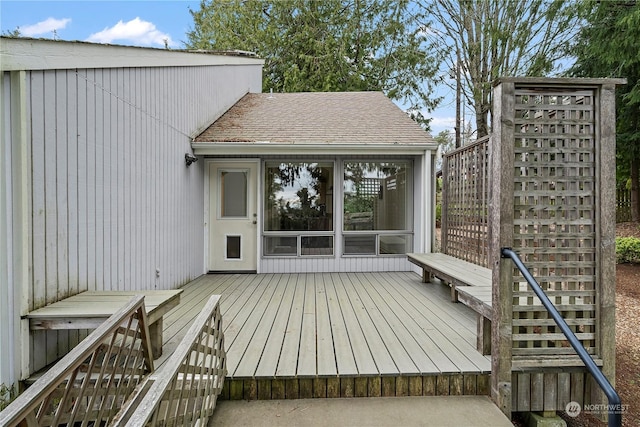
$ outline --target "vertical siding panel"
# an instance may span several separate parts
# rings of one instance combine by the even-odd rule
[[[86,107],[87,159],[87,277],[86,290],[97,290],[98,283],[97,272],[97,241],[97,169],[96,155],[97,151],[96,98],[96,86],[92,82],[96,82],[96,74],[94,70],[86,70],[82,71],[88,80],[86,87],[86,92],[87,98]]]
[[[144,184],[144,195],[146,199],[146,204],[143,218],[145,226],[144,240],[143,242],[146,247],[145,253],[146,261],[146,285],[153,288],[156,280],[154,275],[155,263],[155,252],[153,249],[155,246],[155,211],[154,200],[156,200],[153,171],[153,166],[157,161],[157,153],[155,149],[151,123],[145,115],[140,118],[144,122],[145,148],[149,160],[145,165],[146,174],[141,179]],[[151,83],[150,82],[150,69],[143,69],[144,89],[143,105],[144,111],[148,111],[151,107],[150,102]],[[151,179],[151,183],[147,182]]]
[[[95,164],[95,193],[96,213],[95,217],[96,237],[95,241],[96,279],[96,290],[102,290],[109,289],[104,285],[108,277],[106,271],[107,243],[106,239],[107,235],[105,212],[106,211],[105,198],[107,180],[105,176],[106,147],[105,122],[105,94],[103,89],[105,82],[105,74],[104,70],[96,70],[95,74],[97,85],[95,88],[95,133],[96,141]]]
[[[134,213],[136,232],[136,280],[137,286],[144,287],[148,286],[145,279],[144,272],[148,271],[147,264],[147,259],[148,251],[145,245],[146,238],[144,218],[146,214],[147,200],[148,194],[142,190],[142,175],[146,176],[146,166],[148,162],[143,160],[149,158],[149,152],[147,148],[147,138],[143,138],[143,124],[141,118],[140,108],[143,108],[144,90],[144,86],[142,83],[142,70],[139,68],[135,68],[135,105],[139,107],[134,111],[135,131],[134,150],[135,155],[134,160],[134,178],[133,182],[135,186],[135,203],[136,207]]]
[[[46,291],[45,295],[46,303],[56,301],[58,292],[58,278],[57,274],[58,260],[58,241],[57,226],[58,220],[56,190],[56,167],[55,163],[57,159],[56,130],[56,71],[45,71],[44,76],[44,131],[45,163],[45,180],[44,184],[46,221],[45,225],[46,265]],[[57,333],[45,333],[47,344],[42,352],[45,356],[45,365],[55,360],[57,352],[56,346],[57,342]]]
[[[161,162],[161,147],[157,144],[159,143],[158,132],[158,128],[147,118],[150,126],[151,140],[154,160],[151,164],[151,174],[152,182],[150,186],[153,194],[152,205],[153,209],[152,220],[152,232],[153,244],[152,248],[153,258],[152,260],[154,268],[161,269],[160,261],[158,252],[158,248],[161,243],[159,239],[159,223],[161,216],[160,208],[161,208],[159,187],[158,182],[158,169],[164,166]],[[158,98],[153,96],[158,87],[155,70],[149,70],[149,79],[150,83],[148,95],[149,99],[149,107],[152,115],[156,115],[156,107],[155,103]],[[157,289],[161,277],[156,277],[155,282],[155,286]],[[160,274],[164,273],[161,270]]]
[[[109,205],[110,209],[108,219],[111,229],[109,234],[110,238],[110,255],[111,279],[109,283],[110,289],[118,289],[121,284],[119,275],[120,263],[120,258],[118,242],[120,237],[118,228],[120,220],[119,215],[120,208],[118,199],[119,187],[119,178],[118,174],[120,165],[119,150],[119,133],[118,99],[114,94],[118,93],[118,74],[119,69],[110,69],[109,74],[110,86],[109,90],[105,95],[108,100],[108,105],[110,109],[110,119],[106,124],[110,130],[110,137],[108,140],[110,151],[110,161],[107,166],[110,167],[109,194]]]
[[[67,242],[68,246],[67,295],[74,295],[78,293],[79,266],[78,255],[79,224],[78,215],[78,158],[79,154],[78,139],[78,98],[76,76],[74,70],[69,70],[60,75],[64,80],[66,89],[65,105],[66,109],[67,157],[68,164],[67,173]],[[70,330],[68,334],[69,346],[75,346],[78,342],[78,330]],[[66,346],[62,343],[62,354],[66,353]]]
[[[126,266],[124,272],[125,289],[130,290],[136,289],[135,276],[136,261],[135,258],[135,246],[133,236],[133,196],[132,198],[133,189],[132,172],[134,159],[132,150],[133,146],[133,136],[135,132],[134,125],[132,121],[132,109],[128,103],[133,102],[131,87],[132,80],[135,70],[129,69],[123,69],[123,91],[122,96],[125,101],[123,103],[124,137],[123,141],[124,153],[124,179],[123,194],[125,210],[124,211],[124,238],[125,258]]]
[[[87,177],[88,153],[87,146],[88,142],[87,133],[87,81],[81,76],[85,75],[85,71],[77,71],[75,74],[77,103],[77,145],[78,149],[77,156],[78,161],[77,166],[78,185],[77,194],[78,232],[78,240],[77,255],[78,266],[77,291],[80,292],[87,290],[88,276],[88,263],[87,259],[88,251],[88,226]]]
[[[115,187],[116,201],[116,206],[114,219],[116,224],[116,233],[117,239],[116,250],[116,254],[117,289],[126,289],[131,285],[125,281],[125,270],[127,266],[126,257],[128,250],[125,246],[126,227],[125,223],[127,214],[126,207],[124,201],[124,194],[128,185],[124,178],[126,168],[124,118],[124,103],[122,100],[124,92],[124,70],[120,68],[112,71],[113,77],[116,83],[116,90],[115,95],[112,95],[112,108],[114,108],[116,116],[114,126],[117,130],[114,145],[116,152],[116,160],[114,166],[116,173]]]
[[[66,70],[55,71],[55,109],[51,117],[55,120],[56,172],[56,180],[57,226],[57,290],[54,301],[69,296],[69,237],[68,192],[69,160],[67,118],[68,108],[66,95],[67,91]],[[67,352],[69,331],[59,331],[55,333],[48,333],[48,337],[55,339],[56,352],[52,359],[48,357],[48,363],[52,363]]]
[[[44,76],[42,72],[30,72],[31,84],[31,112],[32,160],[32,226],[33,230],[32,245],[32,257],[34,261],[41,260],[33,264],[32,271],[33,279],[29,297],[30,297],[29,310],[44,306],[46,302],[47,279],[46,270],[47,265],[46,230],[47,216],[45,194],[45,132],[44,113],[45,101]],[[30,362],[33,370],[46,365],[46,351],[41,351],[31,352]],[[31,348],[45,349],[46,345],[46,335],[44,331],[38,331],[31,334]]]

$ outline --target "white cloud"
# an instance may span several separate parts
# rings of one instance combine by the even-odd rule
[[[57,19],[50,17],[45,20],[32,25],[22,26],[19,28],[21,35],[31,37],[50,33],[61,30],[65,28],[67,24],[71,22],[70,18]]]
[[[151,46],[157,45],[163,47],[166,41],[169,46],[173,46],[173,41],[169,35],[159,31],[153,23],[141,20],[138,16],[136,18],[127,22],[120,21],[112,27],[108,27],[101,31],[90,35],[86,41],[101,43],[112,43],[115,41],[125,41],[136,45]]]

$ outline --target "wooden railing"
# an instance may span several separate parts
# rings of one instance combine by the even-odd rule
[[[226,358],[222,328],[222,321],[219,304],[220,295],[214,295],[208,301],[173,354],[159,370],[149,376],[145,383],[139,386],[138,395],[132,399],[112,425],[119,426],[170,425],[177,426],[206,425],[208,418],[212,415],[226,375]]]
[[[137,296],[109,318],[75,348],[65,356],[6,408],[0,414],[0,426],[9,426],[26,425],[31,426],[88,425],[96,425],[107,424],[111,421],[137,386],[153,371],[153,363],[143,296]]]
[[[445,154],[443,161],[443,174],[442,231],[442,252],[455,257],[488,268],[488,145],[489,137],[479,139],[475,142]]]
[[[632,221],[631,204],[631,191],[626,189],[618,189],[616,192],[616,222],[618,223]]]

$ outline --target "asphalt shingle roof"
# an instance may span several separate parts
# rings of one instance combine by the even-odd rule
[[[380,143],[393,144],[435,144],[434,139],[381,92],[311,92],[307,93],[270,93],[247,94],[194,140],[197,142],[264,142],[290,144],[372,144]]]

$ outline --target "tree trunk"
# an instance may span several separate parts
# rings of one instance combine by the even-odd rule
[[[638,156],[634,155],[631,161],[630,169],[631,181],[631,213],[632,221],[636,222],[640,220],[640,159]]]
[[[476,125],[477,133],[476,137],[479,139],[489,134],[488,119],[488,109],[481,103],[476,109]]]

